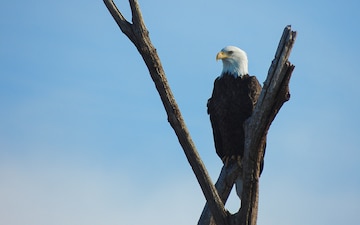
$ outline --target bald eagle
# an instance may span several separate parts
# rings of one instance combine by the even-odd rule
[[[256,77],[248,75],[248,61],[246,53],[242,50],[234,46],[227,46],[220,51],[216,56],[216,60],[222,60],[223,66],[221,75],[215,79],[212,95],[207,104],[207,111],[210,116],[211,125],[212,125],[214,141],[216,152],[224,164],[235,162],[240,162],[244,154],[244,147],[245,137],[243,124],[252,114],[256,103],[262,89]],[[242,180],[240,176],[236,181],[237,194],[241,199],[242,185]]]

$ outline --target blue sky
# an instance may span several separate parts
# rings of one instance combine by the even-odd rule
[[[112,224],[117,225],[158,224],[196,224],[205,200],[174,133],[167,121],[166,115],[143,61],[131,43],[119,30],[102,1],[33,1],[22,2],[3,1],[0,5],[0,224],[13,225],[53,225]],[[206,110],[206,101],[210,97],[214,80],[221,72],[221,63],[215,61],[215,54],[226,45],[235,45],[245,50],[249,58],[249,72],[264,81],[283,29],[288,23],[299,33],[290,59],[296,66],[291,82],[291,100],[284,105],[269,131],[265,166],[260,185],[259,225],[318,225],[357,224],[360,198],[359,149],[357,145],[360,132],[359,69],[360,33],[358,29],[360,18],[357,1],[189,1],[139,1],[152,40],[160,56],[171,87],[199,152],[213,180],[217,178],[222,164],[215,153],[210,125]],[[239,200],[232,194],[226,207],[233,213],[238,209]],[[117,1],[118,8],[130,19],[130,12],[127,1]]]

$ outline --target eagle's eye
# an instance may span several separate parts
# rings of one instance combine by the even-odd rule
[[[228,51],[228,55],[229,53],[230,55],[233,54],[233,51]]]

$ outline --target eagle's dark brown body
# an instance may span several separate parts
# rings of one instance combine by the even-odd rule
[[[207,105],[212,127],[216,151],[218,155],[224,162],[231,158],[242,158],[244,153],[244,141],[245,141],[243,124],[252,114],[256,103],[262,88],[255,76],[245,75],[241,77],[235,77],[229,74],[224,74],[215,80],[213,92],[211,97],[208,101]]]

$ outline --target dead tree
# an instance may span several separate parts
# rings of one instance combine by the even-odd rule
[[[288,85],[294,66],[288,62],[289,56],[296,37],[296,32],[291,31],[290,26],[286,26],[274,59],[269,70],[269,73],[260,96],[253,115],[246,121],[245,128],[245,152],[242,170],[236,165],[223,168],[215,188],[189,134],[189,133],[168,83],[159,57],[149,37],[149,33],[144,23],[140,9],[137,0],[129,0],[132,16],[132,22],[127,21],[112,0],[103,0],[106,6],[121,30],[134,44],[141,55],[149,71],[151,77],[154,82],[167,114],[169,122],[176,134],[190,165],[191,166],[203,192],[207,202],[198,224],[237,225],[256,225],[258,202],[258,184],[262,151],[266,135],[271,123],[284,102],[288,100],[290,96]],[[232,215],[226,210],[224,206],[235,180],[235,178],[242,172],[244,179],[244,189],[242,195],[241,207],[238,213]]]

